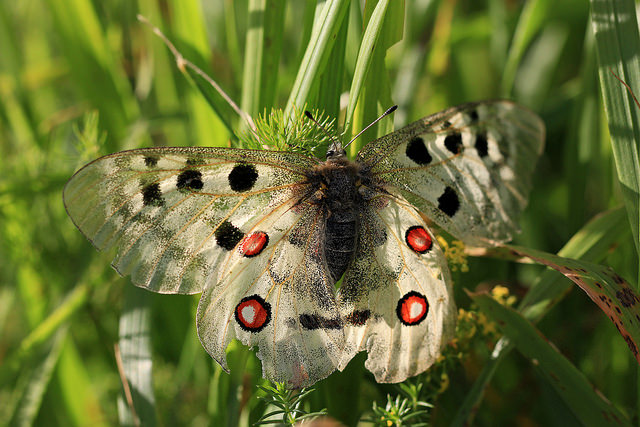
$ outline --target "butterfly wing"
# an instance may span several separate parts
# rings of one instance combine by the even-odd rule
[[[201,342],[214,359],[226,368],[225,349],[232,339],[236,338],[248,346],[257,346],[265,377],[273,381],[285,382],[288,388],[298,388],[312,384],[327,376],[337,368],[344,342],[344,334],[335,296],[333,281],[328,276],[321,250],[325,216],[319,207],[303,204],[277,211],[256,227],[253,233],[269,230],[268,245],[258,256],[247,258],[241,251],[233,253],[222,265],[218,280],[211,281],[205,289],[198,308],[197,321]]]
[[[327,376],[336,369],[344,339],[332,281],[327,275],[320,249],[325,214],[316,205],[303,201],[310,190],[306,173],[319,162],[292,153],[211,148],[154,148],[121,152],[101,158],[81,169],[65,187],[64,198],[66,209],[76,225],[99,250],[116,245],[119,250],[113,265],[122,274],[131,274],[135,285],[164,293],[202,293],[197,316],[198,334],[206,350],[226,369],[225,350],[231,339],[237,338],[247,345],[257,346],[266,377],[296,387],[307,385]]]
[[[79,170],[65,186],[63,198],[68,213],[76,225],[99,251],[117,245],[118,253],[112,264],[121,275],[132,274],[132,282],[138,286],[162,293],[197,293],[202,291],[207,277],[215,275],[222,262],[250,228],[273,206],[277,206],[297,192],[304,192],[305,171],[318,162],[292,153],[266,151],[192,147],[188,148],[153,148],[125,151],[102,157]]]
[[[378,192],[360,215],[361,230],[353,263],[345,273],[339,293],[339,301],[345,324],[345,349],[339,366],[341,370],[357,352],[365,350],[369,353],[365,365],[374,375],[378,382],[399,382],[424,371],[435,362],[445,344],[452,338],[455,327],[456,312],[447,263],[432,234],[418,212],[400,197],[394,197]]]
[[[532,173],[544,143],[544,124],[534,113],[509,101],[492,101],[458,106],[425,118],[370,143],[358,155],[358,160],[372,176],[390,191],[399,193],[436,223],[467,244],[483,246],[509,241],[518,229],[516,219],[526,205]]]

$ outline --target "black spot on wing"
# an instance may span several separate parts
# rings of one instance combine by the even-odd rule
[[[429,153],[423,138],[419,137],[413,137],[408,143],[406,149],[406,154],[411,160],[420,165],[424,165],[428,164],[432,161],[432,157]]]
[[[310,330],[321,329],[338,329],[342,328],[342,321],[338,318],[327,318],[320,315],[314,314],[300,314],[299,319],[300,323],[304,329]]]
[[[158,183],[151,183],[153,184],[144,185],[142,190],[143,200],[143,206],[164,206],[164,199],[160,187]]]
[[[474,145],[479,157],[483,158],[487,156],[488,154],[488,142],[486,138],[486,134],[485,134],[481,132],[476,135],[476,139]]]
[[[148,168],[152,168],[156,166],[159,159],[157,156],[145,156],[144,159],[145,164]]]
[[[478,112],[475,110],[471,110],[468,112],[469,116],[471,122],[475,122],[478,121],[479,117]]]
[[[237,244],[241,241],[245,234],[235,226],[228,221],[224,221],[218,228],[215,232],[216,243],[224,249],[229,251],[235,248]]]
[[[371,311],[367,309],[363,310],[355,310],[346,316],[346,321],[351,324],[355,326],[360,326],[364,325],[371,316]]]
[[[438,199],[438,208],[449,217],[453,217],[458,210],[460,206],[458,195],[452,187],[446,187],[442,195]]]
[[[446,136],[445,139],[444,144],[447,150],[454,154],[459,154],[462,149],[462,137],[460,133],[453,133]]]
[[[253,187],[258,178],[258,172],[255,166],[247,163],[240,163],[233,168],[228,177],[229,184],[232,190],[238,192],[248,191]]]
[[[449,120],[445,120],[442,124],[442,129],[446,129],[452,126],[451,122]]]
[[[180,190],[201,190],[203,187],[202,175],[200,171],[192,169],[188,169],[179,174],[177,178],[177,188]]]

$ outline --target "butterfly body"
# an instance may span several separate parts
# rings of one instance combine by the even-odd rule
[[[308,202],[319,205],[324,218],[321,225],[324,235],[322,248],[328,269],[334,282],[338,281],[346,270],[354,254],[357,244],[359,220],[359,212],[366,208],[366,201],[363,195],[363,182],[368,181],[362,173],[362,169],[358,164],[347,159],[344,154],[328,156],[327,160],[313,169],[309,175],[308,180],[314,194]]]
[[[266,377],[294,388],[315,383],[337,369],[342,370],[359,351],[369,352],[365,365],[379,382],[398,382],[424,371],[436,360],[454,332],[456,314],[447,262],[424,216],[468,244],[488,246],[509,240],[517,229],[516,218],[525,205],[534,165],[543,145],[544,125],[533,113],[506,100],[462,105],[427,117],[366,145],[352,162],[338,143],[330,147],[325,161],[289,152],[216,148],[148,148],[117,153],[98,159],[78,171],[64,189],[65,206],[73,221],[97,248],[119,247],[113,266],[122,274],[131,274],[134,284],[161,293],[202,293],[197,314],[198,335],[205,349],[226,369],[226,346],[234,339],[256,348]]]

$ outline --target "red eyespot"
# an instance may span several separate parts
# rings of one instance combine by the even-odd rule
[[[269,323],[271,315],[271,311],[270,304],[266,302],[259,295],[254,295],[243,298],[236,307],[235,312],[235,316],[236,320],[242,329],[251,332],[258,332],[264,328]]]
[[[263,250],[268,244],[269,239],[267,234],[261,231],[257,231],[246,236],[243,240],[240,245],[240,250],[242,254],[246,257],[252,257],[260,254]]]
[[[413,250],[418,253],[426,253],[431,249],[432,245],[432,241],[431,237],[424,227],[420,226],[411,226],[406,232],[405,237],[407,245]]]
[[[417,325],[425,319],[428,313],[429,305],[425,296],[415,291],[411,291],[403,296],[398,302],[396,310],[397,316],[404,325],[408,326]]]

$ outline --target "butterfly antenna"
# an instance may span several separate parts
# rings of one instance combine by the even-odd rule
[[[341,145],[340,141],[337,140],[334,136],[329,133],[323,125],[318,122],[308,110],[305,110],[304,115],[310,120],[320,128],[331,141],[334,145]]]
[[[394,105],[387,110],[380,116],[375,120],[363,129],[344,146],[345,149],[355,140],[362,134],[382,119],[388,115],[394,112],[398,107],[397,105]]]

